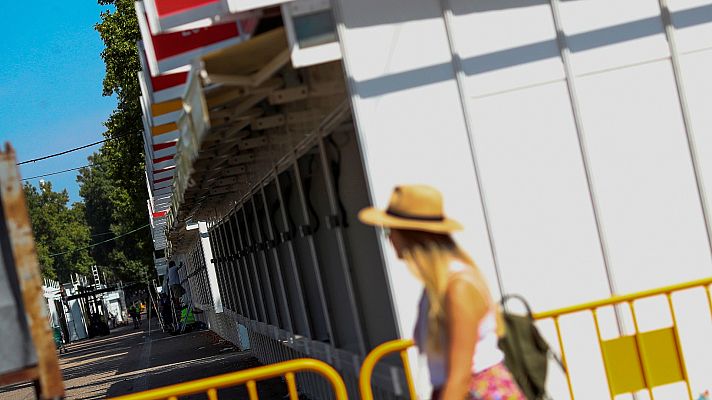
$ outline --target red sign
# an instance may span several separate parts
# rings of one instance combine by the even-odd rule
[[[153,212],[152,214],[153,218],[158,218],[165,217],[167,213],[167,210],[163,210],[165,211]]]
[[[143,97],[147,102],[148,110],[153,103],[158,103],[179,98],[183,96],[188,75],[187,71],[163,74],[156,76],[151,76],[150,69],[145,48],[141,40],[137,44],[139,51],[140,61],[142,69],[139,73],[139,79]]]
[[[156,92],[171,88],[177,86],[182,85],[186,83],[188,72],[179,72],[176,73],[161,75],[155,77],[151,77],[151,85],[154,91]]]
[[[227,22],[261,16],[259,9],[278,5],[292,0],[143,0],[149,27],[154,34],[186,30],[210,26]]]
[[[239,43],[249,38],[253,30],[241,29],[242,22],[232,22],[176,32],[158,34],[152,33],[147,23],[143,3],[137,2],[136,7],[137,15],[150,72],[153,77],[170,72],[184,71],[188,69],[193,59],[207,53]],[[248,24],[254,29],[255,23]]]
[[[214,6],[220,3],[220,0],[155,0],[146,2],[149,3],[155,6],[155,9],[159,16],[169,16],[193,11],[193,10],[208,6]]]

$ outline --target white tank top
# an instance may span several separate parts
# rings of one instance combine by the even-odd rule
[[[497,325],[494,309],[484,316],[479,325],[479,333],[473,357],[471,371],[476,374],[504,361],[504,355],[498,346]],[[414,335],[414,339],[420,351],[427,355],[429,373],[432,386],[436,388],[443,386],[447,379],[447,362],[445,353],[447,346],[443,345],[442,351],[437,353],[428,350],[426,345],[428,333],[427,320],[429,302],[425,290],[421,297]],[[450,269],[451,274],[461,271],[468,267],[458,262],[452,262]],[[447,340],[443,332],[442,343],[446,344]]]

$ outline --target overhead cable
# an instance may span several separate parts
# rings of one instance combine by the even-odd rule
[[[60,152],[37,158],[24,161],[17,163],[17,165],[24,165],[22,164],[32,163],[55,157],[60,156],[83,149],[90,147],[113,140],[121,138],[131,134],[125,134],[123,135],[119,135],[99,141],[91,143],[81,146],[70,149]]]
[[[50,173],[39,175],[34,176],[22,179],[23,181],[50,176],[59,174],[73,171],[78,170],[82,168],[91,167],[98,165],[99,164],[89,164],[82,166],[78,167]]]
[[[151,224],[147,224],[133,230],[117,236],[103,241],[79,248],[63,252],[51,254],[50,253],[49,257],[54,257],[82,250],[91,248],[101,244],[103,244],[125,236],[129,235],[149,226]]]

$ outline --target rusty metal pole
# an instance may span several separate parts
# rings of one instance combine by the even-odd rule
[[[12,254],[16,269],[30,333],[36,351],[38,364],[40,393],[42,399],[60,399],[64,397],[64,388],[54,341],[43,311],[43,298],[42,281],[30,222],[23,189],[17,166],[14,149],[7,143],[4,152],[0,152],[0,198],[5,216],[10,241],[12,248]]]

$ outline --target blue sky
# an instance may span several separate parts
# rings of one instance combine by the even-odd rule
[[[95,0],[69,0],[62,2],[49,1],[38,4],[16,1],[0,1],[0,15],[6,32],[0,40],[1,65],[0,70],[0,142],[10,141],[16,150],[19,161],[38,157],[102,140],[103,124],[117,103],[114,98],[102,96],[103,62],[100,56],[103,44],[94,26],[99,20],[99,13],[106,8],[97,4]],[[97,146],[60,157],[21,166],[23,178],[85,165],[89,154],[97,150]],[[69,190],[71,201],[80,201],[75,171],[46,178],[56,188]]]

